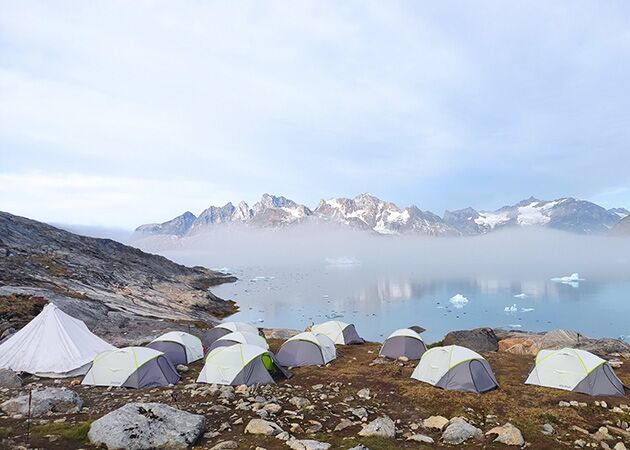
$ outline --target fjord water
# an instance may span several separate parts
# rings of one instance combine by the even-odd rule
[[[381,341],[394,329],[414,325],[426,328],[425,339],[431,342],[441,339],[447,331],[484,326],[539,331],[561,328],[573,329],[592,337],[630,337],[630,239],[584,236],[538,230],[499,232],[487,236],[450,239],[426,238],[376,237],[358,233],[314,233],[307,229],[302,231],[239,233],[226,230],[180,241],[161,248],[160,253],[179,262],[227,269],[239,278],[238,282],[211,288],[219,297],[236,300],[241,311],[228,319],[252,322],[259,326],[302,329],[313,323],[334,319],[355,323],[360,333],[367,339]],[[550,280],[578,272],[582,281],[567,283]]]

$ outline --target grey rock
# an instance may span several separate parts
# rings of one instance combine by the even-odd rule
[[[545,435],[552,435],[555,433],[555,429],[554,428],[551,424],[547,423],[545,423],[542,428],[544,428],[543,429],[542,433]]]
[[[18,388],[22,386],[22,381],[18,374],[8,369],[0,369],[0,388]]]
[[[341,431],[353,425],[353,422],[347,419],[342,419],[336,426],[334,429],[334,431]]]
[[[36,417],[43,415],[49,412],[56,413],[75,413],[79,411],[83,404],[81,397],[74,391],[64,388],[48,388],[41,390],[32,392],[31,401],[31,416]],[[23,395],[8,400],[1,404],[0,407],[5,413],[14,415],[17,414],[28,415],[29,405],[29,395]]]
[[[451,332],[446,335],[443,341],[443,345],[457,345],[465,347],[477,352],[494,352],[498,351],[498,339],[492,328],[478,328],[471,330],[460,330]]]
[[[199,437],[203,434],[206,422],[205,417],[176,409],[164,404],[156,403],[130,403],[101,417],[91,424],[88,434],[89,441],[98,446],[103,445],[110,449],[138,450],[145,449],[186,449],[193,445]]]
[[[434,429],[442,431],[449,423],[448,419],[442,416],[431,416],[428,418],[423,420],[423,425],[425,428]]]
[[[331,448],[331,444],[317,441],[315,440],[299,440],[295,439],[287,441],[287,445],[293,450],[327,450]]]
[[[483,436],[483,434],[481,430],[464,421],[455,421],[457,422],[450,423],[444,431],[442,435],[442,442],[449,444],[460,444],[472,438],[477,438]]]
[[[228,450],[237,449],[239,444],[235,441],[224,441],[219,443],[212,447],[211,448],[210,450]]]
[[[370,393],[370,389],[368,388],[363,388],[356,393],[357,397],[363,399],[368,400],[371,398]]]
[[[412,441],[426,443],[434,443],[434,439],[428,436],[421,434],[413,434],[407,438],[408,441]]]
[[[350,411],[353,415],[360,419],[362,419],[368,417],[368,413],[366,409],[367,408],[361,407],[357,408],[355,408]]]
[[[281,427],[275,423],[261,419],[251,419],[247,425],[245,429],[245,433],[254,434],[259,434],[269,436],[275,436],[283,431]]]
[[[390,438],[395,438],[395,425],[393,420],[387,416],[383,416],[376,419],[364,426],[362,430],[359,433],[360,436],[376,436]]]
[[[368,447],[362,444],[360,444],[356,446],[349,449],[350,450],[371,450]]]
[[[310,405],[311,402],[306,398],[302,397],[300,397],[294,396],[296,397],[292,397],[289,401],[289,403],[296,407],[296,408],[301,409]]]

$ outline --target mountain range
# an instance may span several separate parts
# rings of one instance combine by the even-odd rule
[[[414,205],[402,208],[391,202],[387,202],[369,194],[362,194],[352,198],[334,198],[322,201],[313,209],[281,196],[264,194],[260,201],[251,206],[242,201],[235,206],[230,202],[222,206],[211,206],[196,216],[188,211],[166,222],[141,225],[135,230],[134,237],[139,238],[155,235],[187,236],[207,231],[217,226],[234,224],[270,228],[279,228],[304,223],[328,223],[388,235],[416,234],[434,236],[467,236],[484,234],[494,230],[510,227],[540,226],[582,234],[606,233],[626,217],[630,216],[630,211],[624,208],[606,209],[594,203],[569,197],[549,201],[541,200],[532,197],[512,205],[504,206],[494,211],[478,211],[470,207],[454,211],[445,211],[442,217],[429,211],[424,211]]]

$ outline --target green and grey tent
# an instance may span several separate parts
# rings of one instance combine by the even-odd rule
[[[167,357],[175,366],[179,364],[188,364],[203,358],[204,355],[201,340],[197,337],[189,333],[177,331],[171,331],[160,336],[147,345],[147,347],[163,352]]]
[[[142,347],[128,347],[104,352],[97,355],[93,361],[91,367],[82,381],[82,385],[109,386],[117,386],[135,388],[141,388],[165,386],[177,383],[180,378],[176,370],[164,353],[150,348]]]
[[[395,330],[386,340],[383,344],[378,355],[388,358],[395,359],[402,357],[406,357],[410,360],[418,360],[426,351],[426,347],[420,335],[415,331],[409,328]]]
[[[479,354],[469,349],[454,345],[442,347],[435,347],[425,352],[411,376],[413,378],[447,390],[454,390],[482,393],[500,387],[488,362]]]
[[[272,353],[258,346],[238,343],[234,345],[216,348],[207,354],[205,364],[197,378],[197,382],[227,385],[262,385],[275,383],[274,376],[288,378],[292,375],[277,364]]]
[[[564,348],[557,350],[541,350],[537,355],[535,365],[531,371],[525,383],[587,394],[594,396],[624,396],[624,386],[607,361],[587,351],[569,348]]]

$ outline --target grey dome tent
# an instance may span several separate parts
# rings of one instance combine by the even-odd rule
[[[153,349],[144,347],[127,347],[120,349],[103,352],[96,356],[88,372],[82,381],[82,385],[107,386],[117,386],[135,388],[143,388],[164,386],[177,383],[180,378],[174,366],[163,353]]]
[[[418,333],[408,328],[394,331],[386,340],[383,344],[380,350],[379,355],[387,358],[396,359],[404,356],[410,360],[419,360],[426,351],[426,347],[422,339]]]
[[[228,385],[263,385],[275,383],[273,376],[275,375],[290,378],[292,374],[278,365],[272,353],[258,346],[247,344],[236,344],[230,346],[217,348],[208,353],[205,359],[205,364],[197,379],[197,383],[204,383]]]
[[[311,332],[304,332],[288,339],[281,347],[278,351],[276,356],[278,363],[286,367],[296,367],[316,365],[324,365],[336,358],[336,350],[334,342],[327,336],[320,334],[317,335]]]
[[[331,320],[320,324],[316,324],[311,327],[311,332],[328,336],[335,344],[344,345],[362,344],[365,342],[358,334],[354,325],[335,320]]]
[[[569,348],[564,348],[557,350],[541,350],[537,355],[535,365],[531,371],[525,383],[582,393],[594,396],[625,396],[624,386],[607,361],[587,351]]]
[[[241,343],[242,344],[251,344],[262,348],[268,351],[269,346],[265,338],[258,334],[254,334],[246,331],[238,331],[229,333],[219,338],[213,342],[207,350],[208,353],[219,347],[229,346]]]
[[[201,341],[206,350],[219,338],[233,332],[241,332],[243,331],[254,334],[259,334],[259,330],[254,326],[244,322],[225,322],[217,325],[207,332]]]
[[[160,336],[147,345],[147,347],[163,352],[166,356],[175,366],[179,364],[188,364],[203,358],[203,350],[201,340],[197,337],[188,333],[177,331],[171,331]]]
[[[435,347],[425,352],[411,376],[413,378],[447,390],[467,391],[481,393],[500,387],[488,362],[480,355],[469,349],[454,345],[442,347]]]

